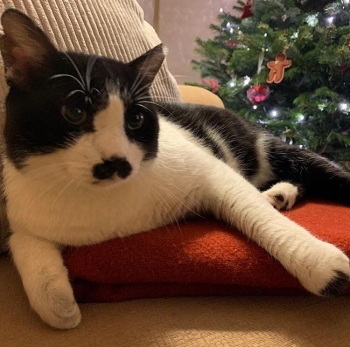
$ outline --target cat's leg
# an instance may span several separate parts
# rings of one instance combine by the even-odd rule
[[[333,245],[322,241],[313,236],[305,229],[282,215],[267,202],[259,191],[242,177],[227,167],[226,168],[218,163],[218,167],[207,171],[205,186],[205,202],[210,205],[206,206],[217,218],[225,221],[234,226],[266,250],[275,258],[293,275],[298,278],[302,285],[309,291],[318,295],[335,295],[343,292],[349,283],[350,271],[348,257],[340,250]]]
[[[268,189],[262,192],[263,197],[274,207],[278,210],[291,209],[299,198],[302,197],[303,190],[300,185],[296,185],[288,182],[278,182]]]
[[[51,242],[26,234],[18,233],[14,233],[10,238],[10,247],[14,261],[22,280],[24,288],[26,292],[32,307],[46,323],[53,327],[61,329],[67,329],[75,327],[79,324],[81,317],[79,308],[74,298],[73,291],[68,279],[67,269],[65,268],[59,247]]]

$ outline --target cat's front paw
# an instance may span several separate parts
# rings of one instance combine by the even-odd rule
[[[303,269],[298,277],[302,285],[311,292],[317,295],[324,296],[336,296],[344,292],[348,288],[350,280],[350,272],[349,259],[343,252],[333,245],[320,241],[317,247],[314,248],[314,252],[307,257],[304,264],[302,264]]]
[[[69,282],[62,278],[52,278],[40,284],[33,293],[28,296],[32,307],[46,323],[55,328],[62,329],[70,329],[75,327],[81,322],[81,315],[79,307],[74,298],[73,292]]]

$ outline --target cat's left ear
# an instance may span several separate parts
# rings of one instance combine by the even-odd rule
[[[164,50],[164,46],[161,43],[141,56],[127,64],[132,68],[139,72],[143,77],[143,84],[150,85],[153,81],[161,66],[165,58]]]
[[[29,81],[31,77],[40,75],[48,64],[50,58],[58,52],[45,34],[30,18],[21,12],[15,9],[7,9],[1,17],[1,23],[3,27],[4,34],[0,39],[0,46],[5,68],[5,75],[9,84],[24,88]]]

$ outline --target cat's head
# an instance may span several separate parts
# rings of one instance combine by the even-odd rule
[[[26,174],[41,170],[49,174],[54,171],[89,184],[93,184],[110,181],[122,181],[136,174],[143,163],[156,157],[158,149],[158,137],[159,127],[157,114],[150,98],[149,88],[164,59],[163,49],[161,44],[130,63],[124,63],[102,57],[69,52],[59,52],[43,32],[30,18],[18,11],[11,9],[4,12],[1,18],[4,34],[1,38],[0,45],[5,67],[5,75],[10,88],[6,103],[5,141],[7,156],[17,169]]]

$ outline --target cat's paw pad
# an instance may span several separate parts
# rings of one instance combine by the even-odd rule
[[[46,283],[42,283],[39,289],[35,294],[35,297],[31,296],[30,300],[31,304],[34,309],[46,323],[55,328],[62,329],[70,329],[75,327],[81,322],[81,315],[79,307],[74,298],[73,291],[68,281],[57,279],[56,280],[52,280]]]
[[[334,296],[339,295],[345,291],[348,287],[350,282],[350,270],[349,259],[343,252],[333,245],[321,241],[321,247],[315,247],[316,254],[314,256],[310,255],[310,258],[306,259],[303,270],[298,278],[305,288],[317,295],[324,296]]]
[[[294,205],[296,201],[298,194],[298,188],[290,183],[286,182],[281,182],[276,184],[266,191],[262,192],[262,194],[268,202],[278,210],[287,209],[291,209]]]

